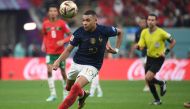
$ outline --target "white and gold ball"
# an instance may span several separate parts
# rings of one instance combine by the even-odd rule
[[[78,12],[78,8],[76,4],[72,1],[65,1],[61,3],[59,10],[61,15],[66,18],[71,18],[75,16],[76,16],[77,12]]]

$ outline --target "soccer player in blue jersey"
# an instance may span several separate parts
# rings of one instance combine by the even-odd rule
[[[78,47],[78,49],[75,54],[73,58],[73,62],[71,66],[71,68],[67,76],[68,78],[67,83],[66,90],[70,91],[69,94],[59,107],[59,109],[67,109],[74,103],[77,98],[78,97],[79,97],[78,102],[78,109],[80,109],[84,106],[85,102],[85,99],[89,96],[89,92],[83,90],[82,88],[88,84],[98,73],[102,65],[104,56],[104,53],[106,49],[106,44],[108,40],[108,38],[113,36],[117,36],[116,40],[116,44],[115,48],[112,48],[111,46],[107,48],[107,51],[114,54],[118,53],[122,40],[122,33],[121,29],[116,28],[112,26],[110,27],[97,24],[97,16],[94,10],[88,10],[83,14],[82,18],[82,22],[83,26],[79,28],[73,33],[73,37],[71,39],[70,43],[65,50],[60,56],[53,64],[53,68],[55,71],[58,67],[61,61],[64,61],[70,54],[74,47]]]

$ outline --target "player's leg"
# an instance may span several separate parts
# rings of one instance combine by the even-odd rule
[[[97,97],[102,97],[103,96],[103,92],[100,85],[99,79],[99,75],[97,75],[96,77],[97,81],[96,79],[97,85]]]
[[[156,90],[156,88],[154,82],[152,81],[155,75],[152,71],[151,72],[150,70],[146,73],[145,78],[148,83],[150,90],[150,91],[153,96],[155,100],[154,102],[153,100],[153,104],[156,105],[162,104],[161,103],[161,101]]]
[[[96,77],[92,79],[92,81],[90,89],[90,97],[93,97],[95,93],[95,92],[97,88],[97,95],[98,97],[102,97],[103,95],[103,94],[99,81],[99,75],[96,76]]]
[[[65,81],[65,84],[67,79],[67,78],[65,70],[65,68],[61,67],[60,66],[61,72],[61,74],[63,79],[61,79]]]
[[[87,97],[88,92],[86,92],[81,88],[84,87],[87,83],[88,85],[88,81],[85,77],[81,76],[79,77],[78,77],[77,81],[73,84],[68,95],[60,106],[59,109],[68,109],[76,100],[78,96],[81,97],[85,97],[83,96]]]
[[[91,82],[94,77],[96,77],[97,74],[98,76],[98,72],[97,68],[94,67],[89,65],[84,65],[84,67],[80,73],[79,72],[79,77],[76,82],[76,83],[80,85],[81,87],[82,88],[88,84],[90,82]],[[83,95],[79,96],[78,103],[78,109],[81,109],[85,104],[85,102],[86,98],[91,94],[87,91],[83,91],[84,93]]]
[[[60,81],[62,81],[63,91],[63,99],[65,99],[68,94],[68,91],[64,88],[66,88],[66,84],[67,78],[65,70],[65,61],[62,61],[60,65],[61,73],[63,79]]]
[[[76,99],[75,96],[77,95],[75,95],[76,93],[71,90],[75,89],[75,90],[77,89],[78,91],[78,87],[74,86],[76,87],[73,88],[74,85],[73,85],[78,74],[81,69],[81,66],[73,62],[71,65],[71,67],[67,75],[67,80],[66,84],[67,84],[65,89],[68,91],[70,91],[69,93],[62,103],[60,104],[59,109],[68,109]],[[74,92],[74,96],[73,94]]]
[[[84,92],[82,88],[82,85],[80,84],[86,84],[84,83],[85,79],[81,76],[77,79],[79,79],[79,81],[73,84],[68,95],[60,106],[59,109],[68,109],[76,100],[78,96],[84,96]]]
[[[68,94],[68,91],[66,89],[66,83],[67,79],[65,71],[66,70],[61,68],[61,71],[63,79],[60,81],[62,81],[63,91],[63,99],[65,99]]]
[[[160,95],[163,96],[165,95],[167,87],[166,85],[166,81],[162,81],[155,78],[152,79],[154,80],[152,80],[154,84],[156,84],[160,85]]]
[[[90,93],[83,90],[82,88],[86,85],[94,78],[98,71],[97,69],[91,66],[82,65],[82,67],[81,65],[82,69],[77,77],[77,80],[76,81],[71,88],[70,92],[69,93],[69,94],[64,101],[60,106],[60,109],[66,109],[70,107],[75,101],[78,96],[79,96],[79,101],[78,99],[79,106],[78,104],[78,109],[80,109],[84,106],[86,98],[88,97]]]
[[[89,81],[85,76],[81,75],[80,75],[75,84],[77,84],[81,87],[81,91],[82,93],[77,96],[79,96],[78,103],[78,109],[81,109],[85,104],[85,102],[86,98],[91,94],[89,92],[82,89],[84,87],[89,83]]]
[[[50,96],[45,100],[47,101],[54,101],[55,100],[57,96],[56,97],[56,92],[55,88],[54,79],[52,75],[52,62],[53,64],[52,56],[51,55],[47,55],[46,58],[47,68],[48,74],[47,72],[48,76],[48,80],[47,78],[48,82],[48,84],[50,92]]]
[[[145,79],[145,85],[143,89],[144,92],[148,92],[149,91],[149,87],[147,81]],[[144,69],[145,71],[146,60],[147,62],[147,57],[145,56],[146,57],[142,57],[140,60],[142,61]]]
[[[91,83],[90,90],[90,97],[93,97],[97,88],[98,84],[98,77],[97,79],[98,74],[95,78],[93,78]]]
[[[147,62],[145,67],[145,71],[147,72],[145,77],[147,82],[148,82],[150,90],[155,99],[156,100],[152,103],[156,105],[162,104],[161,103],[161,101],[157,93],[155,86],[155,84],[159,84],[161,87],[161,93],[162,93],[161,96],[163,96],[164,95],[166,91],[166,85],[165,82],[157,80],[155,77],[156,73],[159,72],[160,69],[165,59],[164,57],[160,57],[156,58],[147,57]],[[163,89],[162,87],[164,86],[165,86]]]
[[[50,92],[50,96],[45,100],[48,101],[53,101],[57,98],[56,93],[55,86],[54,79],[52,75],[52,69],[51,71],[52,65],[50,64],[47,65],[48,71],[48,84]]]
[[[159,71],[161,67],[164,62],[165,58],[163,57],[159,57],[159,58],[155,60],[155,64],[154,62],[152,66],[150,69],[151,71],[155,73],[159,72]],[[159,80],[155,78],[153,78],[152,81],[155,85],[156,84],[160,85],[160,95],[163,96],[164,96],[166,92],[166,87],[167,89],[166,85],[166,81]]]
[[[76,79],[78,75],[82,68],[81,65],[77,64],[73,62],[71,65],[70,70],[69,70],[67,75],[66,73],[67,77],[66,82],[66,87],[64,88],[68,91],[72,90],[71,89],[71,88],[75,82]]]
[[[99,84],[97,88],[97,93],[98,91],[97,97],[102,97],[103,96],[103,92],[101,87],[100,84]]]

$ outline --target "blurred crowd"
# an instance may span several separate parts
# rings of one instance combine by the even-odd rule
[[[80,22],[78,22],[78,19],[84,11],[84,10],[91,9],[91,8],[95,9],[98,14],[101,23],[107,24],[111,24],[126,26],[136,26],[136,20],[138,20],[139,16],[146,16],[150,13],[155,13],[158,17],[160,26],[169,27],[190,27],[190,0],[108,0],[110,1],[104,0],[72,0],[75,1],[79,8],[79,12],[76,18],[73,19],[69,21],[69,22],[72,27],[80,25]],[[58,5],[63,1],[61,0],[31,0],[32,5],[36,8],[38,13],[41,18],[43,18],[45,14],[45,10],[48,6],[49,4],[54,3]]]
[[[150,13],[155,13],[158,17],[158,21],[159,26],[164,27],[190,27],[190,0],[73,0],[77,5],[79,10],[77,16],[71,19],[65,19],[68,23],[71,28],[75,28],[81,25],[81,17],[84,11],[88,9],[94,9],[97,13],[98,17],[98,21],[100,24],[111,25],[126,27],[137,26],[137,21],[138,21],[140,17],[144,17],[148,15]],[[28,45],[22,41],[17,41],[17,43],[13,46],[5,45],[6,47],[2,46],[0,56],[18,56],[16,57],[23,56],[43,56],[43,54],[40,49],[40,45],[35,45],[37,44],[32,43]],[[48,6],[53,3],[53,4],[57,4],[58,7],[63,0],[29,0],[30,7],[29,11],[30,15],[35,22],[37,22],[38,29],[40,32],[42,22],[43,20],[46,16],[46,11]],[[20,53],[24,53],[22,55],[18,54]]]

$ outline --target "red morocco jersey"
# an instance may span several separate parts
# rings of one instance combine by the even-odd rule
[[[49,54],[61,54],[64,50],[64,46],[59,46],[58,47],[57,42],[64,39],[64,34],[70,32],[70,30],[66,23],[62,20],[60,19],[56,20],[58,21],[52,22],[48,19],[49,20],[45,20],[43,23],[42,31],[43,35],[43,39],[46,50],[46,53]]]

